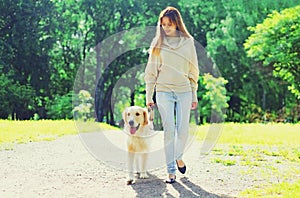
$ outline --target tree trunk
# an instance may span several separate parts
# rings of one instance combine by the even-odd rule
[[[101,58],[100,52],[101,54],[101,43],[98,43],[96,46],[96,81],[98,81],[101,75],[102,65],[101,59],[100,56]]]
[[[131,92],[130,99],[130,106],[134,106],[135,105],[134,100],[135,93],[135,89],[133,87],[133,91]]]

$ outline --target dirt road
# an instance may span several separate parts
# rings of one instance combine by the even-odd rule
[[[96,159],[90,148],[85,148],[82,138],[78,135],[65,136],[49,142],[34,142],[26,144],[15,145],[14,150],[8,150],[0,151],[0,160],[1,164],[0,177],[0,197],[102,197],[192,197],[237,197],[240,191],[257,184],[258,181],[243,173],[245,167],[236,165],[234,166],[226,166],[212,162],[213,154],[204,157],[199,155],[199,142],[194,141],[185,155],[184,159],[187,165],[187,172],[185,175],[177,174],[177,182],[171,185],[164,183],[166,175],[165,167],[160,167],[149,171],[150,178],[137,181],[134,185],[130,186],[126,185],[127,172],[114,167],[108,163],[104,163]],[[99,151],[107,154],[113,159],[114,154],[103,147]],[[120,142],[125,141],[122,137],[114,134],[113,138],[119,139]],[[97,140],[97,134],[93,134],[91,139]]]

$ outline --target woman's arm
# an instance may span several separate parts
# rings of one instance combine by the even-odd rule
[[[158,75],[158,68],[160,63],[159,61],[159,57],[151,53],[149,55],[148,61],[146,66],[144,79],[146,83],[146,102],[147,106],[152,106],[154,103],[152,99],[154,89]]]
[[[194,43],[192,40],[191,52],[190,69],[189,74],[189,78],[192,90],[192,97],[193,95],[192,101],[197,103],[198,99],[197,98],[198,80],[199,76],[199,71],[197,55],[196,50],[194,44]]]

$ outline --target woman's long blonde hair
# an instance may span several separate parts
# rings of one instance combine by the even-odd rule
[[[185,25],[183,21],[180,13],[176,8],[172,7],[169,6],[162,11],[161,12],[157,23],[156,32],[155,38],[153,40],[150,48],[150,52],[158,56],[160,53],[161,46],[164,38],[165,36],[164,30],[162,28],[162,21],[163,17],[167,17],[170,19],[171,23],[176,25],[176,29],[181,35],[185,37],[192,38],[192,37],[187,30]]]

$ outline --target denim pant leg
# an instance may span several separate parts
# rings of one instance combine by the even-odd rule
[[[190,92],[186,92],[184,93],[176,93],[177,98],[176,99],[176,125],[177,137],[175,143],[175,159],[182,159],[182,158],[186,144],[189,134],[189,125],[191,108],[192,100],[192,93]]]
[[[161,117],[164,131],[164,146],[166,161],[167,166],[167,170],[169,174],[175,174],[176,170],[175,153],[175,143],[174,145],[175,139],[175,114],[174,116],[175,100],[174,93],[172,92],[157,92],[156,95],[157,106]]]

